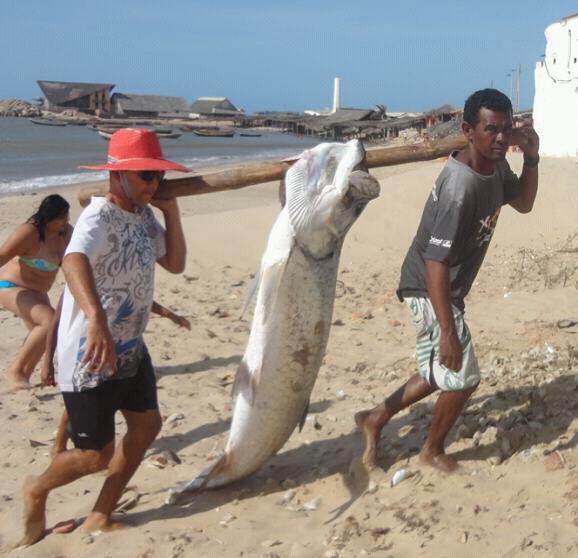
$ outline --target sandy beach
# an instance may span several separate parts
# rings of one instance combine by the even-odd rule
[[[157,373],[163,428],[120,503],[130,528],[122,533],[51,535],[30,548],[11,551],[10,556],[32,557],[268,557],[436,557],[457,556],[544,557],[575,556],[578,552],[578,417],[578,299],[576,265],[578,254],[576,163],[571,159],[542,158],[538,198],[533,213],[524,216],[505,206],[484,265],[465,304],[483,379],[450,436],[449,450],[463,466],[450,476],[419,465],[417,457],[427,431],[435,395],[396,416],[384,430],[379,453],[379,466],[368,478],[349,466],[361,449],[361,437],[354,431],[353,413],[378,403],[415,372],[415,335],[408,310],[395,297],[401,263],[417,227],[425,199],[443,165],[442,160],[372,170],[382,185],[381,197],[371,203],[347,236],[340,267],[333,325],[327,353],[311,398],[310,414],[301,433],[295,432],[281,452],[254,476],[222,489],[197,495],[181,506],[164,506],[167,490],[178,482],[190,480],[225,448],[231,411],[230,388],[248,338],[250,315],[238,318],[278,209],[277,183],[179,199],[189,249],[185,274],[176,276],[157,270],[155,299],[191,320],[191,333],[153,315],[145,335]],[[26,475],[41,473],[49,461],[49,450],[63,405],[58,390],[39,386],[38,371],[31,391],[1,395],[0,552],[7,553],[21,536],[21,483]],[[48,526],[88,514],[104,477],[95,475],[54,491],[47,502]],[[1,197],[0,241],[31,214],[43,194]],[[18,318],[0,309],[0,348],[6,365],[25,336],[25,328]],[[60,190],[72,204],[73,223],[80,212],[75,189]],[[50,297],[56,303],[64,281],[61,273]],[[513,170],[521,170],[521,156],[508,155]],[[403,469],[406,479],[392,487],[392,476]]]

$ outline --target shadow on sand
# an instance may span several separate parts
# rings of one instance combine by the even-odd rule
[[[160,378],[165,375],[175,375],[199,373],[219,368],[225,368],[232,365],[238,365],[241,361],[243,355],[231,355],[233,356],[225,357],[209,358],[194,362],[190,364],[174,366],[155,366],[155,370]]]
[[[363,442],[360,433],[353,432],[348,434],[320,440],[285,451],[275,456],[268,465],[254,475],[222,488],[183,496],[183,505],[172,506],[164,505],[159,508],[131,514],[131,520],[138,524],[190,516],[222,506],[235,499],[244,500],[267,494],[280,493],[286,490],[280,483],[290,478],[298,485],[308,484],[335,474],[341,475],[350,493],[349,500],[332,512],[337,517],[352,505],[367,487],[370,478],[362,476],[353,482],[348,478],[352,458],[361,454]],[[548,444],[563,437],[576,415],[576,387],[574,373],[559,377],[544,386],[523,386],[473,398],[463,414],[466,421],[479,415],[486,416],[497,415],[497,420],[490,420],[484,427],[497,426],[506,429],[510,425],[520,426],[525,432],[516,451],[520,452],[539,444]],[[386,471],[398,460],[417,454],[426,436],[430,418],[427,403],[417,403],[409,413],[392,419],[382,433],[382,450],[377,464]],[[181,448],[226,429],[229,420],[202,426],[189,432],[179,442]],[[473,447],[453,453],[458,460],[472,460],[481,461],[499,453],[498,443]],[[403,439],[397,436],[398,429],[410,423],[417,428]],[[574,447],[577,442],[577,434],[560,444],[559,449]],[[177,450],[170,442],[170,438],[162,438],[157,445]],[[544,416],[543,428],[537,430],[538,421],[532,417]],[[320,408],[331,403],[319,402]],[[543,395],[537,394],[540,387]]]

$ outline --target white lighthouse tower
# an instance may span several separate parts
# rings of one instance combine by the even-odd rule
[[[336,111],[340,109],[341,100],[340,102],[340,78],[335,76],[334,80],[333,101],[332,111],[331,112],[333,113],[338,112]]]

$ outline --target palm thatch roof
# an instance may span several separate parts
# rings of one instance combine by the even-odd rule
[[[116,113],[139,112],[176,114],[180,113],[189,114],[189,106],[186,100],[180,97],[134,94],[128,93],[114,93],[112,99]]]
[[[190,112],[192,113],[209,116],[210,115],[238,115],[244,112],[238,109],[225,97],[200,97],[190,106]]]

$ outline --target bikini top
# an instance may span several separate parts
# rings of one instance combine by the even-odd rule
[[[57,270],[61,265],[41,258],[33,258],[24,256],[20,256],[19,260],[26,265],[34,269],[45,272],[53,272]]]

